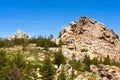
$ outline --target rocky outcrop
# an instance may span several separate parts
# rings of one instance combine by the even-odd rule
[[[81,58],[86,54],[88,54],[91,58],[98,57],[106,57],[104,56],[109,55],[112,59],[116,59],[118,62],[120,59],[120,42],[118,36],[119,35],[116,35],[113,31],[113,30],[108,29],[105,25],[95,20],[88,17],[80,17],[78,20],[78,22],[72,22],[67,26],[63,27],[61,31],[60,32],[59,36],[60,40],[66,45],[62,45],[62,50],[64,54],[67,58],[70,58],[72,56],[73,52],[79,60]]]
[[[104,80],[120,80],[120,68],[114,66],[104,65],[100,64],[102,65],[100,65],[97,67],[94,65],[89,66],[91,67],[91,71],[94,72],[95,75],[99,75],[102,79],[107,78]]]
[[[74,70],[74,75],[76,76],[74,80],[120,80],[120,68],[115,66],[106,65],[100,64],[99,66],[91,65],[90,64],[90,69],[91,71],[90,72],[86,71],[85,72],[81,72]],[[56,72],[57,76],[63,71],[64,71],[67,78],[68,80],[72,74],[72,66],[70,64],[66,64],[62,65],[62,63],[57,70]]]
[[[31,39],[33,37],[27,34],[21,30],[17,30],[14,36],[11,36],[7,38],[10,40],[16,38],[22,38]]]

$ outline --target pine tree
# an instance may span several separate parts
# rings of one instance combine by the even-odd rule
[[[106,58],[105,58],[103,63],[106,65],[110,65],[111,63],[110,62],[110,58],[108,54]]]
[[[81,69],[81,61],[80,60],[76,60],[74,53],[72,56],[72,60],[69,61],[70,65],[71,63],[72,68],[78,71],[82,70]]]
[[[84,59],[83,62],[85,65],[85,71],[90,71],[90,67],[91,63],[90,57],[86,54]]]
[[[7,66],[9,62],[9,59],[8,59],[5,51],[1,50],[0,51],[0,69]]]
[[[9,59],[8,59],[5,51],[1,50],[0,51],[0,80],[11,80],[10,72]]]
[[[50,39],[50,40],[54,38],[55,37],[51,34],[52,35],[49,35],[48,39]]]
[[[74,80],[75,76],[74,72],[75,72],[73,68],[72,67],[72,71],[70,76],[70,80]]]
[[[13,64],[17,64],[15,65],[19,68],[25,68],[26,64],[26,62],[23,55],[19,52],[20,53],[18,53],[14,56],[13,63]]]
[[[4,47],[4,43],[2,39],[0,39],[0,48]]]
[[[53,80],[54,78],[55,72],[55,68],[54,68],[50,59],[48,55],[47,56],[48,52],[45,56],[45,58],[43,62],[41,67],[40,68],[40,73],[42,76],[42,80]]]
[[[57,78],[57,80],[66,80],[66,78],[65,71],[63,69]]]
[[[58,51],[60,52],[55,53],[54,58],[54,59],[53,63],[59,66],[62,64],[65,64],[66,63],[64,55],[63,55],[61,50]]]
[[[97,66],[101,63],[100,62],[96,57],[92,59],[91,62],[92,64]]]

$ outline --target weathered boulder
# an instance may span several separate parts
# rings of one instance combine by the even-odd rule
[[[90,65],[90,69],[93,73],[97,73],[98,72],[98,68],[94,65]]]
[[[112,66],[106,65],[99,65],[99,67],[97,67],[94,65],[90,65],[90,68],[93,73],[100,76],[103,80],[120,80],[120,71],[117,69],[120,67],[113,68]]]
[[[21,30],[17,30],[14,36],[11,36],[7,38],[10,40],[16,38],[22,38],[31,39],[33,37],[27,34]]]
[[[57,76],[63,71],[64,71],[67,76],[73,75],[72,74],[72,66],[69,64],[63,64],[65,65],[61,64],[57,70],[56,72]],[[77,71],[75,69],[74,71],[74,75],[77,75]]]

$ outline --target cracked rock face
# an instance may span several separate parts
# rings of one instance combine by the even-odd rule
[[[115,34],[113,30],[108,29],[105,25],[95,20],[88,17],[80,17],[77,22],[72,22],[67,26],[63,27],[61,31],[60,32],[59,37],[61,41],[65,44],[67,45],[63,45],[62,48],[64,55],[69,58],[73,55],[71,54],[75,54],[78,59],[83,57],[86,52],[91,58],[98,57],[106,57],[104,56],[108,55],[113,59],[120,60],[120,42],[118,37],[119,36]]]

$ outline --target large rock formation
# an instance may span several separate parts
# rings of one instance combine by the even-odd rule
[[[17,30],[14,36],[11,36],[7,38],[10,40],[16,38],[22,38],[31,39],[32,37],[21,30]]]
[[[78,59],[82,58],[85,54],[89,55],[91,58],[98,57],[106,57],[104,56],[109,55],[111,58],[112,59],[120,60],[120,42],[118,36],[119,35],[116,35],[113,31],[113,30],[108,29],[105,25],[93,19],[86,17],[80,17],[78,21],[79,22],[72,22],[67,26],[63,27],[61,31],[60,32],[59,37],[60,39],[65,45],[62,46],[62,50],[64,54],[67,58],[71,58],[72,54],[75,54],[77,59]]]

